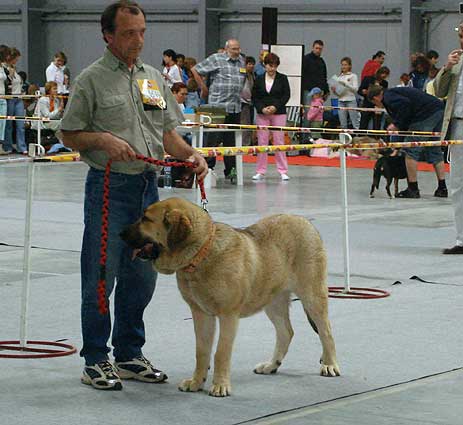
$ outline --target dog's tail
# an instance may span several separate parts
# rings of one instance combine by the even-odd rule
[[[311,326],[317,335],[319,333],[318,330],[318,329],[315,323],[306,309],[304,309],[305,312],[308,320]]]

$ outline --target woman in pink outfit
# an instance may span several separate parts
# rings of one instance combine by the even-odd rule
[[[254,84],[252,94],[252,101],[257,111],[256,124],[264,126],[286,126],[286,104],[289,100],[290,96],[290,88],[287,76],[278,72],[277,69],[280,63],[279,57],[276,54],[270,53],[264,58],[264,62],[266,73],[257,77]],[[283,181],[290,180],[287,174],[288,170],[287,160],[285,152],[276,152],[275,157],[278,171]],[[268,154],[258,154],[256,174],[253,176],[253,180],[262,180],[266,174]],[[258,130],[257,134],[259,146],[267,146],[269,142],[269,130]],[[284,133],[281,131],[272,131],[273,141],[273,145],[284,145]]]

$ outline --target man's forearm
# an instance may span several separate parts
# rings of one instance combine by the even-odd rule
[[[197,153],[197,151],[187,144],[175,130],[172,130],[164,133],[163,143],[165,151],[170,155],[181,160],[185,160],[191,156]]]
[[[104,150],[104,137],[105,133],[101,132],[70,131],[61,131],[64,145],[76,151],[97,150]]]

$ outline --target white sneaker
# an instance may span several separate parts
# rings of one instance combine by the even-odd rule
[[[252,180],[263,180],[265,176],[262,174],[259,173],[255,174],[252,178]]]
[[[283,173],[282,175],[281,173],[281,180],[284,181],[288,181],[290,178],[288,175]]]

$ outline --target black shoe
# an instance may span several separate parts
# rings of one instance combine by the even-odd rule
[[[415,191],[409,188],[406,189],[400,192],[396,195],[396,198],[411,198],[415,199],[420,198],[420,194],[419,190]]]
[[[434,194],[435,197],[446,198],[448,197],[448,192],[447,188],[437,188]]]
[[[442,251],[443,254],[463,254],[463,246],[457,245],[456,245],[451,248],[447,248]]]

